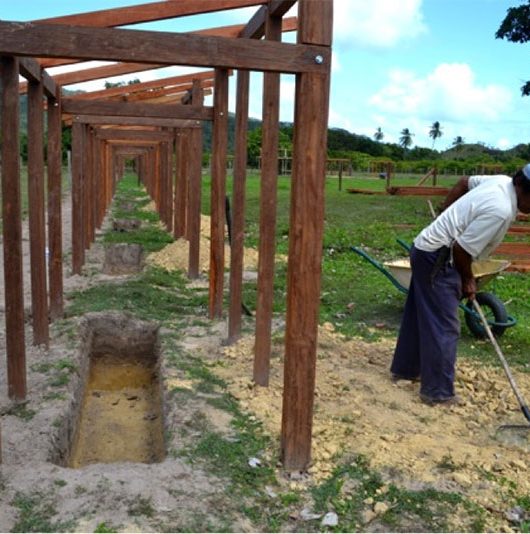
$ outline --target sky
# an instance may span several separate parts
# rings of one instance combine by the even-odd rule
[[[413,146],[434,147],[428,131],[436,120],[441,124],[442,136],[433,143],[437,150],[449,149],[458,135],[467,143],[480,142],[495,148],[505,149],[530,141],[530,97],[521,97],[520,87],[530,76],[528,65],[530,45],[496,39],[495,35],[508,9],[527,2],[519,0],[334,0],[333,56],[329,126],[373,138],[375,131],[381,127],[384,142],[399,142],[400,132],[407,127],[413,135]],[[147,0],[28,0],[13,2],[1,1],[0,19],[22,21],[143,3]],[[255,7],[139,25],[130,28],[180,32],[247,22],[255,11]],[[280,121],[292,121],[294,105],[294,76],[282,74]],[[250,117],[261,119],[262,75],[254,72],[251,78]],[[170,67],[111,80],[139,78],[143,81],[199,70],[194,68]],[[91,90],[102,88],[104,82],[92,82],[68,88]],[[230,110],[235,111],[235,75],[230,84]],[[284,34],[283,41],[294,42],[294,34]],[[62,69],[50,69],[52,75]]]

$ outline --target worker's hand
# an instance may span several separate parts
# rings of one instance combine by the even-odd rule
[[[462,293],[463,297],[473,301],[476,297],[477,287],[475,278],[471,277],[472,278],[462,279]]]

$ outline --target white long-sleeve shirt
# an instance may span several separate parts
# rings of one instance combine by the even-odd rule
[[[485,259],[499,245],[517,214],[517,198],[511,177],[503,175],[478,175],[469,177],[468,184],[469,191],[452,204],[414,239],[414,246],[420,250],[430,252],[435,251],[444,246],[450,246],[455,241],[474,259]]]

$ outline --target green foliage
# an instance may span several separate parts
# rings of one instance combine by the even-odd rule
[[[10,407],[6,408],[0,412],[0,415],[11,415],[16,417],[26,422],[32,420],[36,413],[35,410],[27,408],[27,401],[23,402],[19,402],[13,403]]]
[[[19,509],[18,518],[11,532],[71,532],[74,526],[74,521],[53,522],[52,519],[57,513],[53,503],[50,499],[49,494],[42,492],[36,492],[29,494],[17,493],[12,503],[13,506]]]
[[[118,527],[116,527],[112,525],[107,525],[107,523],[103,522],[102,522],[97,525],[95,531],[94,529],[94,533],[105,534],[118,532]]]
[[[330,530],[341,532],[366,531],[362,512],[378,502],[385,503],[388,507],[387,511],[378,517],[377,521],[381,531],[406,532],[445,532],[450,530],[450,523],[457,505],[462,505],[468,514],[466,523],[458,525],[462,531],[482,531],[484,524],[484,511],[470,503],[459,494],[439,491],[431,488],[419,490],[410,490],[392,485],[385,485],[378,473],[370,469],[368,461],[360,455],[346,464],[337,467],[329,478],[312,490],[315,511],[323,513],[333,509],[340,517],[340,524]]]
[[[507,10],[507,13],[495,35],[496,38],[505,39],[512,42],[519,43],[527,43],[530,39],[530,1],[527,0],[527,3],[516,7],[512,7]],[[530,95],[530,81],[526,81],[521,88],[521,92],[524,97]]]

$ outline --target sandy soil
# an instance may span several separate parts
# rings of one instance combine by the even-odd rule
[[[510,505],[508,483],[516,484],[518,494],[530,494],[527,459],[530,448],[527,433],[512,441],[495,432],[500,423],[524,422],[505,378],[498,369],[486,369],[466,360],[458,363],[457,389],[465,403],[451,408],[427,407],[418,400],[418,384],[407,382],[391,383],[388,372],[394,341],[367,344],[360,339],[347,340],[326,323],[319,330],[313,456],[309,476],[293,480],[278,474],[283,485],[303,489],[329,475],[338,455],[364,454],[388,481],[415,489],[429,487],[462,493],[488,509],[488,531],[510,531],[506,514]],[[0,531],[10,531],[17,520],[18,509],[13,504],[19,496],[31,496],[57,512],[54,521],[76,520],[76,531],[92,531],[101,523],[120,526],[120,531],[187,530],[200,530],[209,524],[221,524],[227,499],[222,482],[170,453],[161,464],[128,463],[94,464],[73,470],[51,462],[63,418],[69,417],[79,376],[74,373],[63,390],[52,387],[50,374],[42,372],[42,363],[52,367],[67,359],[79,365],[80,354],[76,330],[67,330],[59,323],[52,328],[53,338],[49,352],[31,345],[31,327],[27,326],[28,403],[21,407],[33,416],[25,419],[7,397],[5,358],[0,361],[0,404],[3,456],[0,478]],[[213,370],[228,382],[230,392],[240,401],[241,407],[259,418],[273,437],[279,438],[282,390],[283,325],[279,320],[275,325],[270,388],[258,388],[251,382],[253,338],[248,336],[232,347],[221,346],[227,332],[225,323],[213,324],[208,335],[198,326],[183,333],[183,346],[213,363],[222,363]],[[230,418],[197,396],[184,406],[167,406],[168,451],[178,450],[183,445],[176,430],[189,423],[199,411],[220,431],[228,432]],[[71,277],[65,268],[65,288],[72,289],[95,284],[111,278],[101,274],[102,250],[96,244],[90,252],[84,276]],[[192,388],[194,383],[163,364],[164,387]],[[231,522],[233,531],[253,531],[252,526],[237,516]],[[530,391],[530,376],[515,373],[522,391]],[[26,290],[29,305],[28,257],[25,250]],[[65,203],[65,228],[69,228],[69,203]],[[0,348],[5,353],[3,325],[0,334]],[[148,503],[150,513],[136,513]],[[65,244],[69,248],[69,236],[65,234]]]

